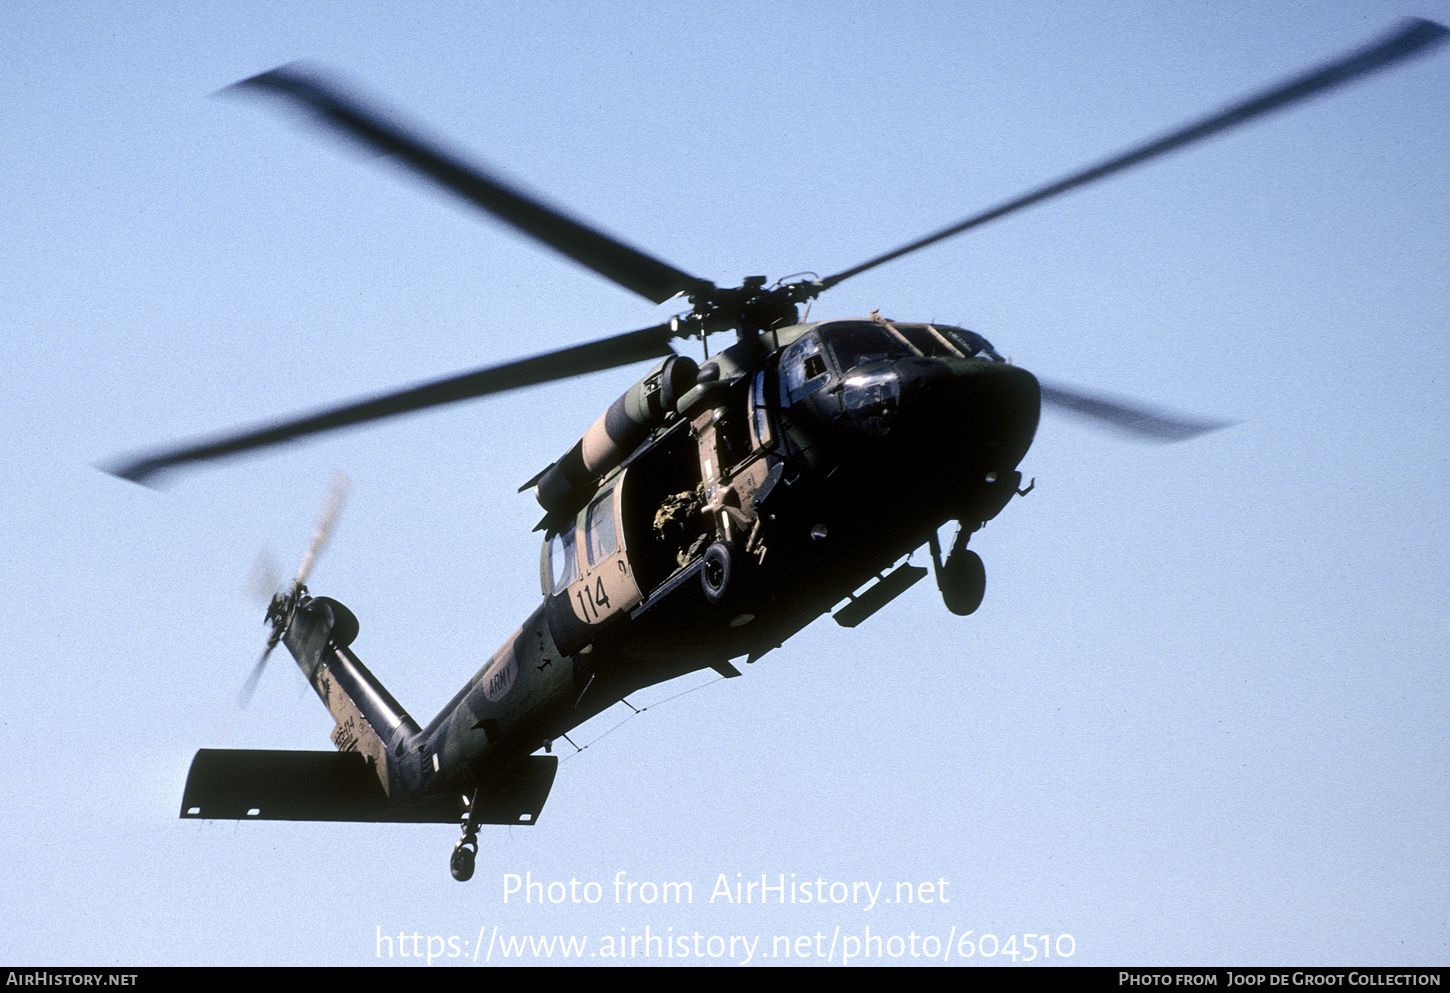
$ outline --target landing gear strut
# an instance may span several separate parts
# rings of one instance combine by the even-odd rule
[[[475,790],[468,802],[468,808],[461,821],[463,835],[455,848],[450,859],[450,867],[453,878],[464,883],[473,877],[478,846],[477,840],[478,826],[475,815],[479,791]]]
[[[969,616],[979,607],[984,597],[986,577],[983,562],[977,554],[966,547],[972,530],[963,523],[954,541],[946,562],[942,563],[940,545],[934,531],[930,538],[930,546],[937,583],[945,604],[950,611],[959,616]]]

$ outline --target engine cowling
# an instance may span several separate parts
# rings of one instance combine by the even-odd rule
[[[679,399],[696,384],[698,365],[688,357],[676,355],[666,359],[617,399],[576,443],[538,478],[534,492],[541,506],[551,514],[567,514],[578,510],[594,492],[600,479],[615,468],[675,411]]]

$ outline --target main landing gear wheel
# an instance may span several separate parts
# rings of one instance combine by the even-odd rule
[[[929,541],[938,586],[945,604],[950,611],[959,616],[971,615],[979,607],[984,597],[986,579],[984,566],[980,557],[966,547],[970,534],[977,529],[961,526],[946,561],[942,562],[938,540],[934,531],[931,535]]]
[[[716,541],[707,548],[700,575],[704,594],[711,603],[722,603],[730,593],[732,576],[736,569],[736,557],[732,546],[724,542]]]
[[[450,867],[453,878],[458,881],[465,882],[472,878],[475,870],[476,850],[476,842],[470,843],[460,841],[455,848],[450,860]]]
[[[984,565],[979,555],[970,549],[962,548],[953,552],[943,567],[941,590],[945,605],[953,613],[959,616],[971,615],[980,605],[984,599],[986,578]]]

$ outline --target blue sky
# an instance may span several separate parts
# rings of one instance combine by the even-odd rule
[[[0,519],[9,642],[0,781],[0,951],[9,962],[83,964],[376,963],[379,933],[456,936],[468,962],[478,935],[634,935],[759,936],[758,964],[778,936],[922,936],[1070,934],[1078,964],[1442,964],[1446,961],[1450,587],[1447,580],[1450,58],[1444,53],[860,276],[817,301],[812,317],[888,316],[963,324],[1041,376],[1240,424],[1184,446],[1142,446],[1048,415],[1022,468],[1038,485],[972,540],[989,570],[984,607],[957,619],[924,582],[853,632],[823,620],[727,684],[706,673],[638,695],[646,711],[565,763],[537,827],[486,830],[473,883],[448,877],[453,827],[179,821],[186,768],[197,747],[327,748],[330,719],[287,666],[273,665],[245,715],[231,708],[265,635],[242,589],[259,548],[297,562],[335,467],[352,476],[352,500],[311,584],[360,616],[357,652],[419,721],[428,720],[537,603],[537,506],[515,488],[557,457],[640,372],[625,369],[464,405],[194,474],[156,493],[91,468],[118,453],[656,323],[673,311],[654,307],[254,102],[208,96],[236,80],[301,57],[332,67],[447,140],[626,240],[706,279],[837,271],[1375,37],[1408,13],[1450,22],[1450,4],[1064,4],[152,4],[121,7],[12,3],[0,15],[5,64],[1,289],[5,298]],[[949,903],[735,906],[709,894],[735,874],[877,884],[949,880]],[[506,874],[602,883],[600,904],[505,904]],[[691,881],[691,905],[615,905],[612,882]],[[592,742],[630,715],[620,706],[574,736]]]

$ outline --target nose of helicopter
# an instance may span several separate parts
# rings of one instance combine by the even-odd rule
[[[993,468],[1005,471],[1014,468],[1025,455],[1033,440],[1040,416],[1041,397],[1038,380],[1027,370],[1003,363],[970,360],[953,364],[949,395],[943,402],[945,416],[953,418],[958,443],[963,446],[963,453],[978,456]]]
[[[1016,467],[1032,443],[1040,413],[1040,387],[1034,375],[1010,364],[976,359],[954,360],[912,358],[857,367],[842,379],[841,411],[859,434],[891,437],[892,447],[919,464],[921,459],[941,466],[1008,471]]]

